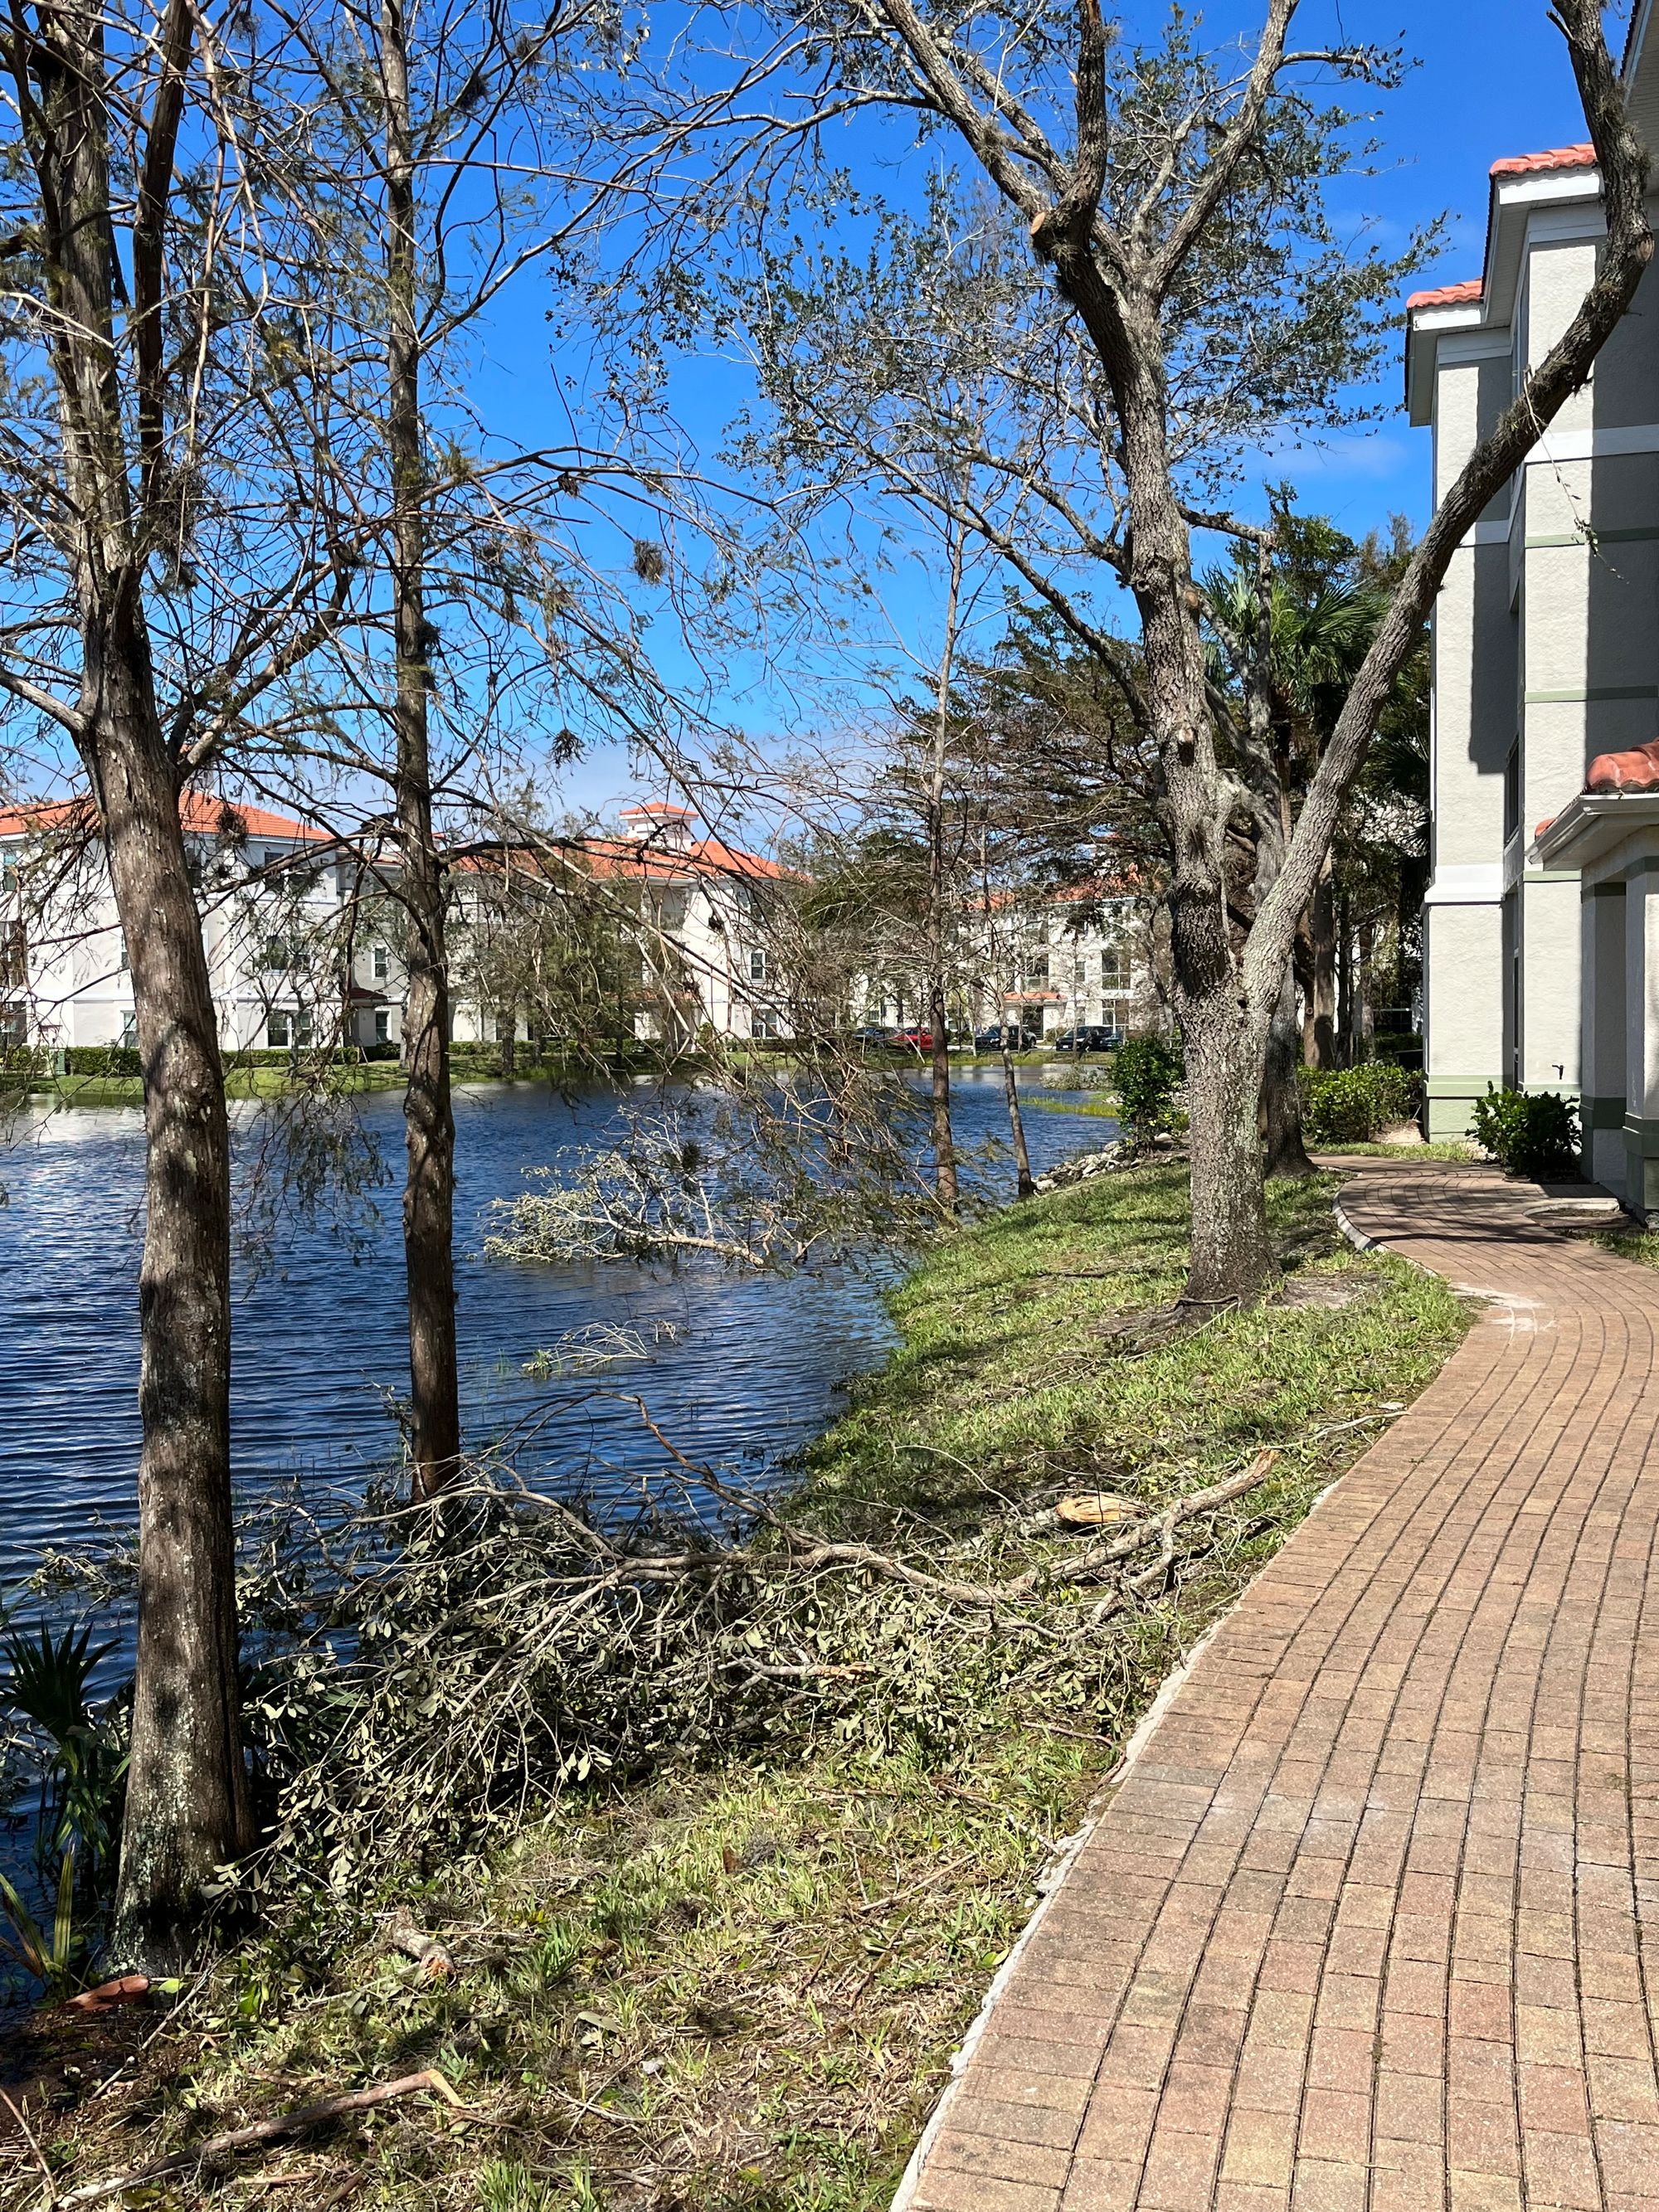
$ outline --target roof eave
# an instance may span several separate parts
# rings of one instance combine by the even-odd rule
[[[1408,310],[1406,354],[1406,404],[1412,424],[1423,428],[1432,422],[1435,356],[1439,338],[1453,332],[1485,327],[1504,329],[1511,319],[1521,262],[1527,212],[1536,205],[1599,203],[1602,193],[1600,172],[1594,162],[1519,171],[1497,164],[1490,176],[1488,219],[1480,298],[1474,302]]]

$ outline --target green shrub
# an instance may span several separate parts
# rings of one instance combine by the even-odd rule
[[[1179,1044],[1152,1035],[1129,1038],[1118,1048],[1112,1072],[1121,1122],[1133,1143],[1144,1144],[1172,1130],[1176,1121],[1176,1094],[1184,1073]]]
[[[137,1077],[142,1073],[139,1053],[136,1048],[122,1046],[69,1048],[64,1054],[65,1073],[71,1075],[91,1077]]]
[[[1317,1148],[1374,1141],[1388,1128],[1413,1118],[1419,1109],[1421,1079],[1413,1073],[1386,1061],[1372,1060],[1348,1069],[1332,1071],[1300,1070],[1304,1140]]]
[[[1553,1092],[1531,1093],[1507,1087],[1499,1091],[1489,1085],[1486,1097],[1475,1103],[1471,1133],[1509,1174],[1539,1181],[1571,1177],[1578,1173],[1579,1126],[1577,1104]]]
[[[51,1073],[52,1054],[46,1048],[15,1044],[0,1046],[0,1089],[17,1086],[42,1079]]]

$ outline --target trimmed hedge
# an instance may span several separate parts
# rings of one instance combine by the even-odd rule
[[[1352,1068],[1334,1071],[1299,1070],[1304,1140],[1316,1148],[1376,1140],[1388,1128],[1414,1118],[1420,1104],[1421,1079],[1417,1073],[1386,1061],[1370,1060]]]
[[[137,1077],[142,1072],[139,1054],[136,1048],[113,1045],[67,1048],[64,1054],[64,1070],[68,1075],[99,1078]]]

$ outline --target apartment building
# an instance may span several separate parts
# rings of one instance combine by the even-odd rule
[[[406,987],[394,862],[362,854],[325,831],[273,812],[191,791],[180,804],[225,1049],[398,1043]],[[617,835],[572,841],[568,870],[599,887],[603,923],[617,939],[621,1018],[633,1036],[694,1036],[707,1024],[725,1037],[781,1035],[788,1022],[766,894],[784,879],[776,863],[698,832],[688,810],[648,801],[622,811]],[[136,1037],[132,988],[112,892],[85,808],[58,805],[0,809],[0,1042],[64,1048],[131,1044]],[[530,879],[544,896],[556,887],[557,869],[544,857],[507,848],[470,854],[453,870],[453,1036],[459,1042],[528,1039],[536,1018],[478,949]]]
[[[1659,934],[1650,884],[1659,891],[1659,799],[1635,786],[1659,781],[1659,277],[1651,270],[1584,390],[1567,404],[1453,558],[1434,615],[1430,884],[1424,908],[1428,1134],[1461,1136],[1488,1084],[1556,1091],[1580,1101],[1589,1170],[1644,1212],[1659,1204]],[[1594,149],[1582,145],[1502,158],[1492,165],[1485,267],[1479,279],[1414,295],[1409,303],[1406,391],[1412,421],[1431,428],[1436,497],[1455,479],[1474,445],[1564,330],[1593,280],[1604,225]],[[1646,3],[1638,9],[1623,67],[1632,114],[1650,144],[1659,144],[1659,44]]]

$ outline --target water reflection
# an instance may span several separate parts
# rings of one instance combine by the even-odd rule
[[[874,1279],[842,1273],[776,1280],[700,1270],[663,1275],[626,1265],[526,1268],[481,1261],[483,1212],[564,1146],[598,1140],[619,1109],[611,1091],[567,1101],[529,1084],[457,1091],[459,1329],[467,1441],[478,1448],[533,1422],[522,1463],[539,1484],[621,1500],[662,1457],[631,1410],[578,1380],[526,1376],[525,1364],[568,1333],[602,1326],[629,1332],[649,1347],[649,1358],[609,1370],[617,1389],[639,1393],[654,1420],[687,1452],[761,1480],[834,1416],[845,1381],[881,1358],[891,1334]],[[0,1165],[0,1589],[32,1568],[41,1552],[132,1523],[137,1447],[136,1297],[143,1162],[141,1117],[136,1109],[58,1111],[14,1133]],[[354,1485],[398,1448],[391,1403],[405,1386],[401,1249],[394,1185],[355,1248],[324,1222],[290,1229],[269,1270],[240,1281],[234,1319],[234,1447],[240,1486],[252,1493],[291,1479]],[[1047,1111],[1027,1116],[1028,1139],[1037,1170],[1112,1133],[1099,1120]],[[966,1145],[1003,1131],[1000,1077],[963,1074],[957,1115]],[[365,1102],[364,1119],[395,1175],[401,1168],[400,1099],[383,1093]],[[243,1172],[256,1147],[257,1110],[237,1132]]]

